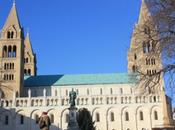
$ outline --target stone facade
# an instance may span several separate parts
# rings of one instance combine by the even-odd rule
[[[77,92],[78,95],[76,101],[77,108],[87,108],[91,113],[96,126],[96,130],[151,130],[155,128],[159,128],[162,129],[173,124],[171,106],[170,100],[165,94],[164,90],[162,89],[153,94],[142,94],[136,89],[138,84],[135,83],[133,79],[134,75],[129,74],[135,70],[134,66],[140,66],[146,72],[148,67],[152,70],[161,68],[161,59],[154,59],[155,64],[151,66],[144,64],[148,54],[143,53],[143,50],[136,54],[136,46],[138,46],[135,41],[138,38],[133,37],[131,41],[131,48],[129,49],[128,60],[128,74],[104,74],[82,75],[74,75],[36,76],[36,56],[33,51],[28,33],[25,39],[22,28],[21,28],[17,13],[15,4],[14,3],[8,18],[1,32],[0,47],[1,68],[2,78],[0,87],[1,91],[0,110],[0,130],[35,130],[39,129],[37,120],[44,110],[48,113],[52,121],[51,130],[66,130],[68,125],[69,99],[68,93],[74,88]],[[144,17],[148,14],[145,2],[143,0],[142,5],[140,18],[138,24],[142,26]],[[159,84],[161,88],[165,85]]]

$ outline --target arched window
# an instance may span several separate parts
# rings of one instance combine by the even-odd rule
[[[100,88],[100,89],[100,93],[102,96],[103,92],[102,88]]]
[[[137,56],[138,55],[134,54],[134,59],[137,60]]]
[[[158,101],[156,100],[156,96],[153,97],[154,102]]]
[[[14,63],[12,63],[12,69],[14,69]]]
[[[110,94],[113,94],[113,90],[114,89],[110,88]]]
[[[140,111],[140,120],[144,120],[143,113],[144,112]]]
[[[20,115],[20,124],[23,125],[24,123],[24,116],[22,115]]]
[[[143,53],[146,53],[147,52],[146,47],[146,43],[144,41],[142,45],[143,49]]]
[[[4,70],[8,69],[7,68],[7,64],[5,62],[4,66]]]
[[[31,75],[31,71],[32,70],[28,69],[28,75]]]
[[[129,113],[127,112],[125,112],[125,121],[129,121]]]
[[[132,68],[133,73],[135,73],[137,70],[136,66],[134,64]]]
[[[39,115],[35,114],[35,117],[34,117],[37,125],[39,122]]]
[[[147,44],[147,52],[150,52],[151,50],[151,46],[149,42]]]
[[[11,80],[11,73],[9,76],[9,80]]]
[[[114,113],[112,111],[110,114],[110,121],[113,122],[114,120]]]
[[[8,46],[8,57],[12,57],[12,47],[10,46]]]
[[[14,75],[12,73],[11,78],[13,81],[14,79]]]
[[[24,74],[27,75],[27,71],[28,70],[24,69]]]
[[[9,116],[7,115],[6,114],[4,124],[7,125],[9,124]]]
[[[16,57],[17,49],[15,45],[13,47],[13,52],[12,57]]]
[[[158,115],[157,111],[154,111],[154,119],[157,120],[158,120]]]
[[[95,119],[97,121],[95,122],[100,122],[100,115],[97,111]]]
[[[13,39],[14,37],[14,32],[12,30],[10,38]]]
[[[68,90],[66,90],[66,96],[68,96]]]
[[[123,94],[123,90],[124,89],[120,88],[120,94]]]
[[[89,95],[89,89],[87,89],[87,95]]]
[[[65,117],[65,122],[68,123],[69,121],[69,114],[66,114]]]
[[[10,39],[11,38],[11,34],[9,30],[7,33],[7,39]]]
[[[28,63],[28,58],[26,58],[25,61],[25,63]]]
[[[7,46],[3,46],[3,57],[7,57]]]
[[[54,123],[54,115],[52,114],[50,114],[50,119],[51,123]]]

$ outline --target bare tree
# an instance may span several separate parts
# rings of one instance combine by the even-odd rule
[[[168,75],[170,78],[171,84],[174,80],[175,68],[175,0],[145,0],[145,2],[148,8],[151,15],[149,19],[145,19],[144,24],[145,25],[137,26],[133,36],[137,37],[139,39],[145,39],[149,40],[150,43],[152,43],[152,49],[150,52],[150,55],[147,56],[150,57],[153,55],[151,53],[154,53],[157,58],[161,58],[162,60],[162,68],[154,73],[144,73],[138,68],[137,70],[140,76],[139,76],[142,81],[147,85],[144,86],[148,86],[151,88],[149,88],[151,92],[154,92],[158,83],[160,83],[161,78],[165,75]],[[137,49],[140,50],[142,49],[140,45]]]

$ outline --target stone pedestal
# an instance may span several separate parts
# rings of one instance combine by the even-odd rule
[[[80,130],[77,122],[76,114],[77,108],[73,106],[72,105],[69,109],[69,120],[67,130]]]

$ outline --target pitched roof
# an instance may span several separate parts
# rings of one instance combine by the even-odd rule
[[[33,55],[32,43],[31,45],[30,36],[28,32],[24,42],[25,46],[25,49],[32,53]]]
[[[139,19],[138,23],[142,24],[145,23],[146,20],[150,19],[151,14],[147,4],[145,0],[142,0],[142,5],[141,6]]]
[[[31,76],[25,76],[24,86],[27,87],[32,87],[53,86],[61,86],[78,85],[87,85],[104,84],[127,84],[131,83],[131,84],[135,83],[136,79],[136,76],[125,73],[117,74],[118,73],[114,74],[80,74],[70,75],[72,74],[64,75],[49,75]]]
[[[7,19],[3,28],[3,29],[7,29],[9,26],[14,25],[15,25],[16,30],[17,29],[20,29],[21,28],[20,23],[17,12],[16,5],[14,2],[13,5]]]

